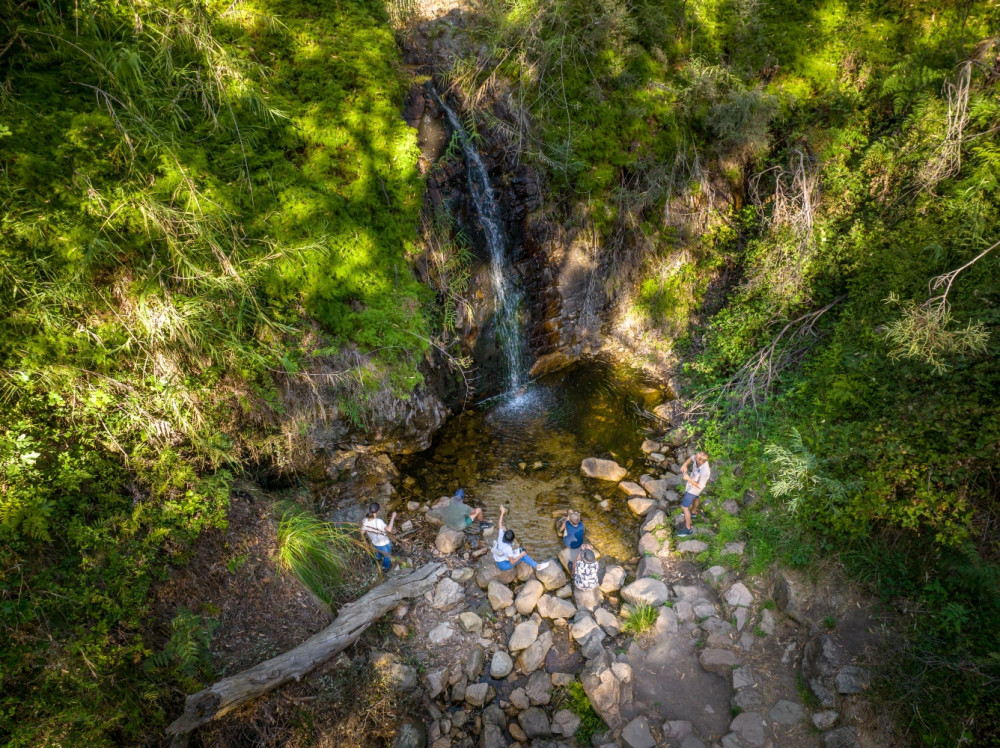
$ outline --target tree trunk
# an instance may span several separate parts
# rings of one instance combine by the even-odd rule
[[[294,649],[220,681],[187,698],[184,713],[167,727],[167,732],[174,736],[174,745],[184,745],[188,734],[198,727],[230,711],[240,705],[293,679],[297,680],[356,641],[368,626],[405,599],[418,596],[431,589],[446,567],[439,563],[430,563],[406,575],[390,579],[372,590],[358,600],[343,607],[332,624]]]

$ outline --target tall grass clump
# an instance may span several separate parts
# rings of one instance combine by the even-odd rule
[[[638,635],[652,629],[655,625],[659,615],[659,611],[657,607],[645,602],[638,602],[633,605],[626,606],[625,610],[626,618],[622,628],[623,632]]]
[[[285,570],[290,572],[321,601],[328,606],[333,605],[333,594],[343,577],[344,572],[353,554],[362,550],[363,546],[352,528],[327,522],[289,502],[279,506],[280,516],[277,535],[279,565]]]

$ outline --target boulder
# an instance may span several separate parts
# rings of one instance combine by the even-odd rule
[[[462,567],[453,570],[450,575],[453,580],[460,584],[463,584],[473,579],[475,575],[474,570],[468,567]]]
[[[656,530],[668,527],[666,515],[663,511],[659,509],[647,515],[643,522],[641,529],[641,533],[651,533]]]
[[[604,639],[604,635],[599,628],[596,628],[580,642],[580,650],[583,657],[587,660],[591,660],[599,657],[605,654],[603,643]]]
[[[657,556],[643,556],[640,560],[637,573],[638,578],[654,577],[662,580],[663,574],[662,562]]]
[[[489,698],[489,692],[492,688],[486,683],[474,683],[467,686],[465,693],[465,702],[474,707],[481,707],[486,703]]]
[[[809,625],[811,622],[806,612],[807,601],[803,586],[791,572],[781,569],[776,572],[772,579],[773,583],[773,597],[778,609],[800,624]]]
[[[392,743],[392,748],[425,748],[427,741],[427,735],[423,724],[417,720],[411,717],[407,717],[400,722],[396,729]]]
[[[697,540],[689,540],[681,542],[677,546],[677,551],[680,553],[688,553],[697,554],[708,550],[708,546],[705,542]]]
[[[661,580],[649,577],[638,580],[621,589],[622,597],[630,603],[643,602],[656,606],[663,605],[669,598],[669,592],[665,584]]]
[[[640,498],[636,497],[628,500],[628,507],[636,515],[641,516],[646,514],[656,508],[656,504],[654,500],[646,498]]]
[[[859,744],[857,736],[857,728],[850,726],[845,726],[830,731],[824,734],[821,739],[823,748],[858,748]]]
[[[627,474],[627,470],[619,465],[615,461],[593,458],[585,458],[581,464],[581,472],[587,477],[619,483]]]
[[[612,613],[603,607],[599,607],[594,611],[595,621],[609,636],[615,636],[619,633],[621,626],[619,619]]]
[[[502,728],[499,725],[491,723],[485,723],[483,727],[480,737],[478,748],[506,748],[507,742],[504,736]]]
[[[469,681],[474,682],[478,680],[483,671],[485,664],[485,653],[481,647],[475,646],[466,655],[464,661],[464,671],[466,676]]]
[[[603,594],[610,594],[616,592],[620,589],[626,577],[626,572],[623,567],[616,565],[606,567],[601,578],[600,587]]]
[[[498,611],[513,605],[514,599],[513,594],[507,585],[495,580],[489,583],[487,590],[488,598],[494,611]]]
[[[447,683],[448,677],[448,668],[438,668],[424,673],[424,682],[427,694],[432,700],[442,693]]]
[[[680,427],[673,430],[666,436],[665,441],[668,444],[673,447],[679,447],[685,444],[690,439],[688,432],[684,427]]]
[[[640,485],[629,481],[623,481],[618,484],[618,488],[624,493],[629,496],[646,497],[646,493]]]
[[[512,652],[520,651],[525,649],[535,642],[538,636],[539,622],[536,617],[518,624],[515,628],[508,643],[508,649]]]
[[[571,637],[578,642],[582,641],[585,638],[594,630],[600,630],[598,625],[594,619],[589,615],[582,614],[571,624],[569,633]],[[603,631],[601,633],[603,637]]]
[[[669,402],[663,403],[655,407],[652,412],[655,416],[668,423],[672,420],[674,412],[674,407],[672,403]]]
[[[709,648],[702,651],[699,656],[699,661],[703,669],[709,672],[712,672],[724,677],[728,677],[733,668],[741,664],[739,657],[728,650]]]
[[[772,721],[780,724],[789,725],[794,725],[804,720],[807,714],[802,705],[794,702],[782,699],[778,701],[770,710],[768,714]]]
[[[652,738],[646,718],[642,715],[632,720],[622,731],[621,738],[631,748],[654,748],[656,741]]]
[[[641,446],[641,451],[645,454],[649,455],[650,454],[659,452],[661,449],[661,444],[655,441],[646,439],[648,440],[644,440]]]
[[[432,644],[439,645],[450,639],[454,634],[454,630],[448,622],[442,622],[430,630],[428,634],[428,639]]]
[[[437,583],[431,604],[431,606],[439,610],[445,610],[464,600],[465,595],[462,586],[449,577],[444,577]]]
[[[524,584],[518,593],[515,599],[515,606],[519,614],[523,616],[529,616],[534,609],[539,599],[544,593],[545,589],[541,582],[536,579],[531,579]]]
[[[465,539],[465,533],[451,528],[446,525],[442,525],[436,537],[435,542],[436,549],[443,554],[451,554],[457,551],[463,546]]]
[[[552,646],[553,637],[551,632],[546,632],[535,640],[532,644],[522,651],[517,660],[517,666],[520,671],[525,674],[530,674],[539,668],[544,662],[545,658]]]
[[[563,709],[556,712],[552,719],[551,728],[551,732],[555,735],[559,735],[570,739],[575,734],[581,723],[581,718],[567,709]]]
[[[472,611],[465,611],[458,615],[459,622],[465,632],[476,633],[482,632],[483,622],[481,617]]]
[[[813,713],[811,720],[813,725],[819,730],[826,730],[832,727],[836,722],[840,716],[838,712],[833,710],[826,710]]]
[[[536,578],[541,582],[547,591],[557,590],[566,584],[569,580],[563,569],[555,559],[549,561],[548,565],[543,569],[536,569],[535,574]]]
[[[530,739],[538,737],[546,737],[552,734],[549,721],[544,711],[538,708],[530,708],[523,711],[518,714],[518,722],[525,735]]]
[[[738,504],[734,499],[729,499],[724,501],[722,505],[723,509],[730,515],[735,516],[739,514],[740,509]]]
[[[755,712],[743,712],[736,717],[730,725],[730,731],[739,735],[744,744],[755,747],[764,745],[765,739],[764,723],[760,714]]]
[[[665,480],[655,480],[651,475],[644,475],[640,477],[640,485],[649,496],[655,499],[660,500],[665,499],[665,495],[670,486]]]
[[[867,671],[857,666],[849,665],[841,669],[837,675],[835,680],[837,692],[841,694],[857,694],[862,692],[867,688],[869,681],[869,675]]]
[[[537,604],[538,611],[541,616],[552,620],[561,618],[566,619],[571,617],[576,613],[576,609],[572,603],[565,599],[546,594],[540,597]]]
[[[505,570],[500,570],[496,564],[490,553],[486,553],[480,560],[475,572],[475,577],[477,585],[484,590],[488,589],[490,582],[496,581],[506,585],[512,583],[516,578],[517,573],[515,569]]]
[[[536,706],[549,704],[551,696],[552,683],[550,675],[543,671],[535,671],[529,678],[524,690],[531,704]]]
[[[717,583],[722,580],[726,573],[726,569],[724,567],[716,565],[711,567],[704,572],[702,576],[708,583]]]
[[[610,658],[606,652],[588,661],[581,675],[581,682],[591,704],[611,730],[621,727],[624,721],[621,710],[622,706],[630,706],[634,700],[631,683],[623,682],[614,672]]]
[[[603,601],[603,596],[601,592],[598,588],[593,588],[588,590],[574,589],[574,599],[578,608],[592,612],[598,608]]]
[[[672,720],[664,723],[662,727],[662,731],[664,739],[672,741],[682,741],[688,736],[692,734],[693,727],[691,722],[686,720]]]
[[[751,687],[755,684],[755,680],[753,672],[749,667],[737,667],[732,672],[733,688],[737,690],[745,688]]]
[[[490,666],[490,676],[495,679],[500,679],[504,678],[512,672],[514,665],[512,659],[508,653],[499,649],[493,656]]]
[[[516,688],[510,693],[509,700],[512,705],[518,710],[522,711],[530,707],[530,701],[525,692],[524,688]]]
[[[732,607],[749,607],[753,601],[753,596],[742,582],[737,582],[725,593],[724,598],[727,603]]]

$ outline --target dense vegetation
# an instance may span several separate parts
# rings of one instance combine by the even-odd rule
[[[719,540],[744,535],[757,570],[777,559],[799,565],[834,554],[892,604],[902,635],[884,673],[905,731],[927,744],[956,742],[955,725],[980,745],[1000,740],[996,684],[1000,674],[994,622],[1000,617],[1000,545],[997,540],[1000,401],[1000,138],[1000,8],[990,3],[749,0],[495,0],[479,5],[469,30],[488,44],[456,63],[451,77],[471,105],[501,94],[513,118],[489,121],[544,175],[552,216],[596,241],[615,325],[654,356],[672,347],[686,363],[687,391],[699,393],[707,448],[730,464],[716,490],[734,496],[770,485],[767,508],[724,528]],[[137,744],[163,727],[168,701],[210,676],[210,619],[180,610],[164,647],[145,640],[150,588],[202,530],[225,523],[231,476],[247,460],[285,461],[322,407],[300,409],[284,395],[298,385],[331,384],[335,408],[360,425],[372,422],[377,404],[410,391],[433,327],[432,295],[413,280],[404,257],[417,231],[420,194],[414,135],[398,117],[403,90],[385,10],[373,0],[342,0],[326,9],[295,0],[0,2],[0,396],[6,418],[0,430],[0,739],[14,744]],[[397,2],[394,15],[405,19],[413,4]]]
[[[337,384],[341,411],[361,424],[373,416],[366,402],[412,389],[428,332],[425,294],[405,265],[405,253],[415,237],[422,188],[416,171],[416,136],[398,116],[406,85],[396,65],[397,49],[381,3],[348,0],[327,14],[296,0],[247,3],[154,0],[59,2],[0,0],[0,388],[4,413],[0,439],[0,743],[16,745],[134,744],[161,732],[165,701],[205,677],[200,617],[181,613],[164,655],[143,638],[150,586],[202,530],[225,523],[231,476],[245,457],[283,462],[303,432],[282,392],[300,376]]]
[[[504,94],[515,121],[493,123],[545,173],[563,221],[587,235],[596,230],[617,327],[653,356],[673,344],[685,364],[686,390],[698,393],[705,442],[715,457],[742,464],[741,478],[728,474],[720,490],[734,495],[770,485],[771,515],[754,514],[742,531],[765,562],[780,557],[797,564],[834,554],[894,606],[906,635],[885,669],[904,729],[927,743],[953,744],[960,736],[983,745],[1000,739],[996,687],[1000,669],[994,626],[1000,612],[1000,545],[997,540],[1000,411],[1000,137],[1000,15],[997,4],[932,0],[916,3],[834,0],[760,3],[753,0],[549,2],[522,1],[486,4],[478,32],[497,49],[491,61],[470,58],[456,63],[452,79],[470,101]],[[494,85],[503,78],[513,83],[509,95]]]

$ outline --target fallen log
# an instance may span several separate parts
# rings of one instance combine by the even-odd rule
[[[167,727],[167,733],[174,736],[173,745],[185,745],[188,734],[200,726],[265,693],[291,680],[299,680],[306,674],[356,641],[368,626],[405,599],[418,596],[431,589],[446,568],[441,563],[429,563],[411,573],[388,580],[354,602],[342,607],[333,623],[295,648],[246,670],[218,681],[213,685],[187,697],[183,714]]]

